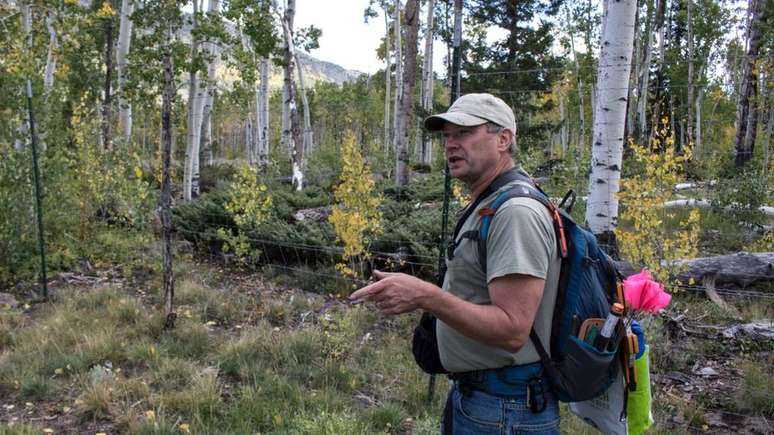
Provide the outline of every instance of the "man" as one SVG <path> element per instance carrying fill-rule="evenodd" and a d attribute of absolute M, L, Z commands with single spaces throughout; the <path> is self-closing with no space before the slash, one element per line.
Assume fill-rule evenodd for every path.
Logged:
<path fill-rule="evenodd" d="M 423 124 L 429 131 L 441 131 L 444 139 L 444 150 L 451 175 L 463 181 L 470 188 L 473 209 L 456 233 L 452 253 L 446 258 L 447 271 L 442 288 L 409 275 L 397 273 L 373 272 L 378 281 L 353 293 L 350 298 L 372 300 L 383 313 L 394 315 L 420 309 L 432 312 L 438 320 L 436 329 L 441 362 L 455 381 L 449 393 L 443 424 L 446 433 L 465 434 L 509 433 L 519 431 L 542 433 L 559 433 L 558 405 L 542 375 L 540 359 L 529 337 L 533 325 L 543 343 L 549 343 L 551 323 L 559 277 L 560 261 L 551 217 L 543 205 L 531 198 L 512 198 L 499 207 L 491 223 L 486 248 L 486 271 L 479 261 L 477 241 L 463 236 L 468 231 L 478 229 L 480 221 L 479 211 L 496 197 L 489 184 L 502 185 L 505 178 L 509 180 L 498 192 L 525 181 L 523 176 L 516 180 L 512 175 L 518 171 L 512 156 L 515 143 L 516 124 L 513 112 L 502 100 L 489 94 L 468 94 L 455 101 L 448 112 L 428 117 Z"/>

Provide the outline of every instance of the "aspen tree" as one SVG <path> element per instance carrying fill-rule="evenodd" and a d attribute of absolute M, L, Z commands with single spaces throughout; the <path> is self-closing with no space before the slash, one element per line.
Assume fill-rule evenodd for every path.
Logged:
<path fill-rule="evenodd" d="M 132 131 L 132 108 L 131 103 L 126 97 L 126 68 L 127 58 L 130 48 L 133 23 L 130 17 L 134 9 L 134 0 L 122 0 L 120 14 L 119 34 L 116 53 L 116 64 L 118 83 L 119 115 L 119 120 L 125 142 L 129 143 Z"/>
<path fill-rule="evenodd" d="M 594 112 L 590 183 L 586 219 L 592 232 L 598 236 L 612 234 L 617 225 L 618 207 L 617 193 L 619 188 L 623 150 L 627 92 L 630 71 L 634 31 L 634 19 L 636 8 L 636 0 L 608 1 L 603 21 L 604 31 L 601 38 L 601 49 L 597 81 L 598 95 Z"/>
<path fill-rule="evenodd" d="M 396 184 L 400 186 L 408 184 L 409 178 L 409 153 L 408 146 L 410 129 L 409 125 L 413 117 L 413 98 L 416 70 L 418 27 L 418 4 L 416 0 L 408 0 L 404 13 L 406 24 L 406 44 L 403 62 L 405 69 L 405 76 L 401 76 L 402 89 L 400 93 L 399 105 L 396 109 L 395 141 L 396 145 Z"/>

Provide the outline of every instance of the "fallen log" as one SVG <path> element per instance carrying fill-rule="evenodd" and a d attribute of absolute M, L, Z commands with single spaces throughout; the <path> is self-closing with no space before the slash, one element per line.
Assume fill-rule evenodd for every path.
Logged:
<path fill-rule="evenodd" d="M 695 282 L 703 282 L 707 279 L 714 279 L 715 286 L 723 283 L 730 284 L 736 284 L 742 287 L 746 287 L 755 282 L 769 282 L 774 281 L 774 252 L 756 253 L 740 252 L 735 254 L 700 258 L 689 260 L 682 260 L 677 264 L 686 265 L 687 269 L 678 275 L 678 279 L 683 282 L 688 282 L 692 277 Z"/>
<path fill-rule="evenodd" d="M 677 191 L 697 188 L 714 187 L 718 184 L 716 180 L 711 180 L 709 181 L 705 181 L 687 182 L 679 183 L 675 185 L 674 190 Z"/>
<path fill-rule="evenodd" d="M 694 207 L 697 208 L 709 208 L 712 206 L 711 202 L 705 199 L 679 199 L 665 202 L 663 206 L 666 208 Z M 770 206 L 761 206 L 757 209 L 769 217 L 774 217 L 774 207 Z M 728 206 L 724 209 L 730 210 L 732 206 Z"/>
<path fill-rule="evenodd" d="M 754 253 L 739 252 L 734 254 L 699 258 L 688 260 L 679 260 L 676 264 L 686 266 L 685 270 L 677 275 L 677 279 L 684 283 L 693 282 L 702 283 L 706 280 L 714 280 L 715 285 L 726 284 L 731 284 L 741 287 L 746 287 L 757 282 L 774 282 L 774 252 Z M 615 261 L 616 267 L 625 277 L 640 272 L 638 268 L 625 261 Z"/>
<path fill-rule="evenodd" d="M 301 209 L 296 211 L 293 216 L 294 219 L 299 222 L 305 221 L 314 222 L 318 222 L 328 218 L 332 211 L 332 206 L 322 206 L 313 208 Z"/>

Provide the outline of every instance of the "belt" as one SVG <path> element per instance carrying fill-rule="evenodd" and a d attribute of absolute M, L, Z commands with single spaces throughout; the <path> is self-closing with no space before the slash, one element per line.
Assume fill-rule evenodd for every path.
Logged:
<path fill-rule="evenodd" d="M 476 389 L 495 396 L 504 397 L 525 397 L 529 394 L 529 390 L 539 388 L 543 391 L 548 390 L 548 383 L 543 376 L 542 363 L 538 361 L 534 363 L 500 368 L 451 373 L 449 377 L 453 380 L 459 382 L 462 389 L 469 388 Z"/>

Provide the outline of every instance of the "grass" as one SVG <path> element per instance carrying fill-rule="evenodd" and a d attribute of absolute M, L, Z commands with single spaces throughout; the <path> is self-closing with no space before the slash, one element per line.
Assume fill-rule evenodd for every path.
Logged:
<path fill-rule="evenodd" d="M 742 380 L 742 387 L 737 396 L 736 401 L 740 411 L 748 411 L 765 416 L 774 417 L 774 367 L 774 357 L 773 359 L 770 352 L 768 358 L 764 358 L 763 361 L 747 361 L 741 364 Z"/>
<path fill-rule="evenodd" d="M 351 306 L 293 290 L 256 291 L 252 286 L 231 284 L 205 265 L 178 264 L 185 277 L 177 283 L 178 322 L 172 331 L 164 331 L 159 298 L 150 291 L 140 293 L 133 287 L 108 286 L 57 288 L 51 303 L 0 312 L 0 396 L 8 403 L 33 402 L 64 419 L 63 408 L 72 409 L 70 424 L 83 425 L 106 421 L 119 432 L 144 434 L 215 433 L 369 434 L 436 433 L 448 386 L 447 379 L 438 376 L 434 401 L 427 403 L 427 377 L 415 367 L 407 341 L 417 316 L 385 318 L 366 306 Z M 663 320 L 655 317 L 650 324 L 653 371 L 690 370 L 697 356 L 729 351 L 717 342 L 684 343 L 663 333 Z M 656 425 L 649 433 L 676 433 L 688 426 L 700 430 L 706 423 L 705 411 L 716 404 L 700 398 L 691 406 L 656 389 L 654 403 Z M 736 412 L 770 416 L 774 411 L 771 395 L 773 373 L 759 364 L 741 363 Z M 722 311 L 692 295 L 682 294 L 675 297 L 674 310 L 687 310 L 691 316 L 723 324 L 734 320 Z M 593 434 L 592 430 L 563 407 L 563 433 Z M 40 433 L 41 426 L 0 426 L 0 434 Z M 675 426 L 671 419 L 674 414 L 682 415 L 686 426 Z M 742 355 L 758 355 L 766 350 L 751 346 Z M 752 317 L 759 312 L 741 310 Z"/>
<path fill-rule="evenodd" d="M 0 315 L 0 333 L 4 346 L 0 358 L 0 395 L 14 402 L 33 401 L 60 409 L 70 407 L 79 425 L 94 421 L 110 421 L 118 430 L 133 433 L 181 433 L 181 424 L 192 433 L 394 433 L 418 423 L 431 428 L 443 400 L 440 393 L 430 409 L 425 404 L 426 379 L 414 366 L 404 340 L 411 323 L 383 319 L 367 308 L 334 304 L 319 315 L 321 300 L 293 290 L 266 297 L 209 287 L 207 280 L 190 273 L 178 284 L 177 304 L 180 315 L 173 331 L 163 331 L 157 296 L 133 296 L 117 286 L 57 289 L 51 302 L 25 311 L 4 310 Z M 0 433 L 25 433 L 25 426 L 3 427 Z"/>

